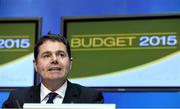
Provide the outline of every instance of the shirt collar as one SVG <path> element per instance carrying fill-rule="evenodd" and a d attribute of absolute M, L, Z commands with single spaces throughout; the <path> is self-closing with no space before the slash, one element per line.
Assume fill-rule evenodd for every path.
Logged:
<path fill-rule="evenodd" d="M 51 92 L 53 91 L 51 91 L 42 84 L 44 83 L 41 83 L 41 92 L 40 93 L 41 101 L 45 99 L 50 92 Z M 62 86 L 55 91 L 54 92 L 55 92 L 62 98 L 64 98 L 67 87 L 67 80 Z"/>

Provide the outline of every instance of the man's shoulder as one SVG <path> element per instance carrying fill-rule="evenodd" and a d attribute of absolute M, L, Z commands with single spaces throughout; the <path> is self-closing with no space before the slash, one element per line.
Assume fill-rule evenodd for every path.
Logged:
<path fill-rule="evenodd" d="M 83 93 L 87 93 L 85 94 L 89 93 L 88 94 L 94 93 L 98 93 L 100 91 L 98 91 L 94 88 L 88 87 L 75 83 L 70 83 L 72 88 L 74 88 L 80 92 Z"/>
<path fill-rule="evenodd" d="M 22 107 L 25 101 L 26 102 L 30 102 L 28 101 L 30 97 L 31 99 L 31 95 L 38 93 L 36 89 L 37 89 L 37 86 L 31 86 L 33 87 L 19 88 L 15 90 L 13 92 L 12 90 L 7 100 L 4 102 L 2 107 L 5 108 L 7 108 L 12 107 L 10 108 L 15 107 L 13 108 L 17 107 L 15 108 L 19 107 Z"/>
<path fill-rule="evenodd" d="M 10 92 L 13 94 L 22 94 L 28 92 L 29 89 L 30 91 L 30 87 L 27 87 L 23 88 L 18 88 Z"/>
<path fill-rule="evenodd" d="M 11 90 L 11 95 L 16 96 L 21 96 L 22 97 L 24 95 L 28 94 L 37 88 L 37 86 L 33 86 L 29 87 L 17 88 L 16 90 L 12 91 Z"/>
<path fill-rule="evenodd" d="M 94 88 L 86 87 L 76 83 L 69 83 L 68 89 L 67 93 L 68 91 L 68 94 L 72 94 L 73 96 L 77 96 L 78 100 L 76 100 L 80 103 L 103 103 L 104 101 L 102 93 Z"/>

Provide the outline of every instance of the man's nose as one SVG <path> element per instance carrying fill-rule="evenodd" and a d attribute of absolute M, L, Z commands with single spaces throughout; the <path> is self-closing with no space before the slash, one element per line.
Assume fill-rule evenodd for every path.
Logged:
<path fill-rule="evenodd" d="M 56 55 L 52 55 L 52 59 L 55 60 L 57 60 L 57 56 Z"/>
<path fill-rule="evenodd" d="M 52 63 L 56 62 L 57 64 L 58 61 L 58 57 L 56 55 L 52 55 Z"/>

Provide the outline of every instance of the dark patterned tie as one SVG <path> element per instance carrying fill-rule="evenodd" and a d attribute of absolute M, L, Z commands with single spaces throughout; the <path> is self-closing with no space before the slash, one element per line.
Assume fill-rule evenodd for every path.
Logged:
<path fill-rule="evenodd" d="M 54 98 L 59 94 L 52 92 L 48 94 L 49 96 L 49 98 L 47 102 L 45 103 L 53 103 Z"/>

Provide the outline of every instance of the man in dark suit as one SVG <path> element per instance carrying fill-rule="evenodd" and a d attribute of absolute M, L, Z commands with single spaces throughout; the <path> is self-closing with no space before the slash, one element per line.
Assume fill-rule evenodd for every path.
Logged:
<path fill-rule="evenodd" d="M 65 103 L 103 103 L 103 98 L 102 93 L 93 89 L 84 87 L 80 85 L 69 82 L 67 78 L 69 72 L 70 72 L 72 65 L 72 60 L 70 47 L 68 42 L 66 38 L 56 35 L 49 34 L 41 38 L 37 43 L 34 50 L 34 59 L 33 61 L 34 67 L 37 73 L 41 76 L 42 80 L 41 84 L 37 86 L 33 86 L 29 88 L 25 88 L 21 89 L 11 92 L 9 97 L 7 101 L 4 102 L 3 107 L 4 108 L 14 108 L 23 107 L 24 103 L 43 103 L 41 104 L 50 103 L 58 104 Z"/>

